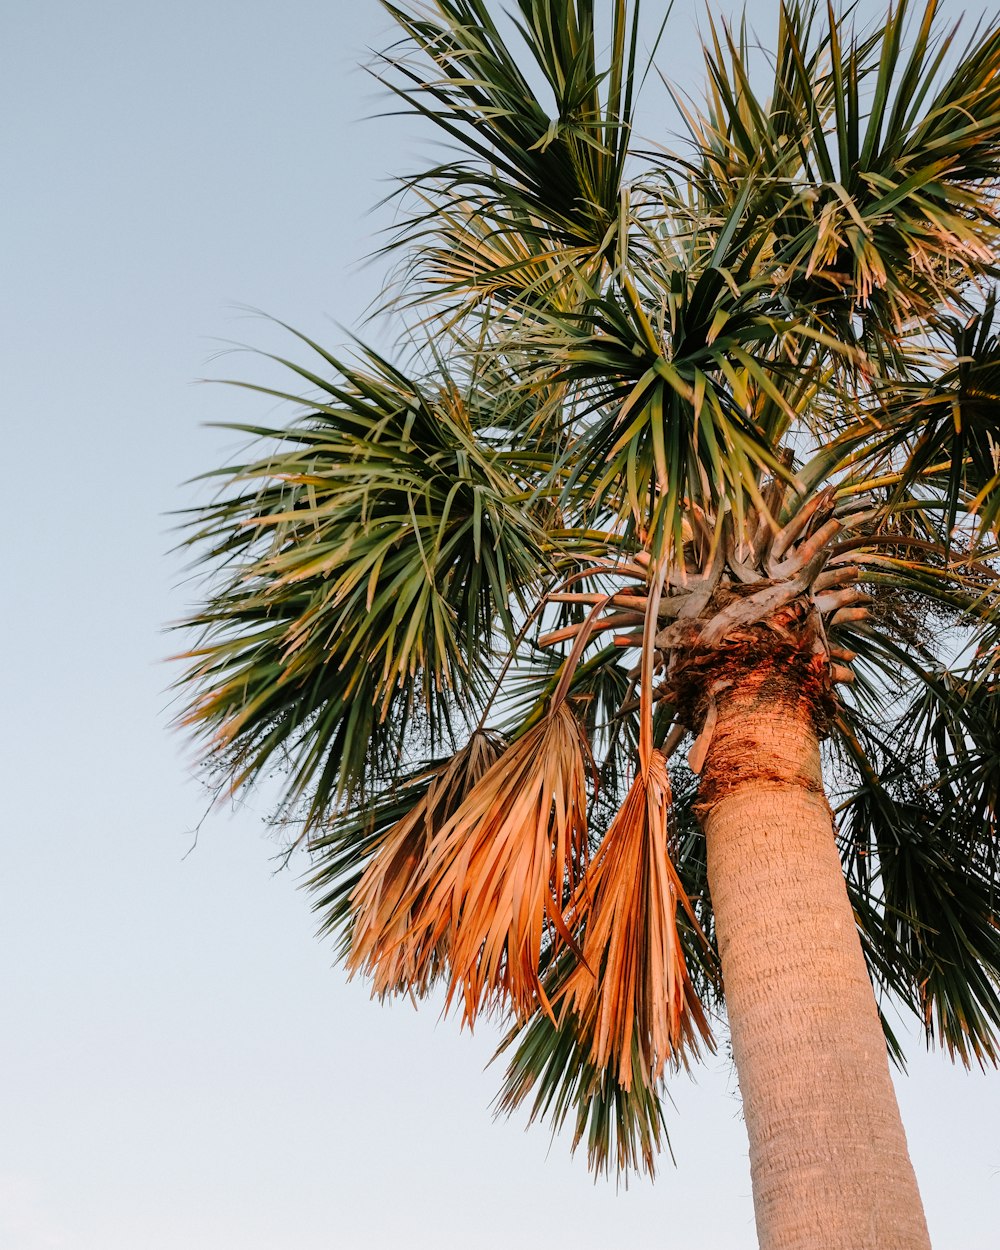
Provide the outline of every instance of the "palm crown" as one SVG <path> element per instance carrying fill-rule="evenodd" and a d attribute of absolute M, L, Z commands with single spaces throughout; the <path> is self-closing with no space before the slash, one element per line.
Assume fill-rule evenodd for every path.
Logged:
<path fill-rule="evenodd" d="M 726 788 L 710 761 L 720 700 L 761 666 L 807 698 L 824 745 L 824 769 L 853 916 L 878 998 L 912 1008 L 928 1033 L 967 1063 L 1000 1056 L 1000 938 L 995 913 L 1000 734 L 996 681 L 1000 343 L 993 290 L 1000 166 L 1000 26 L 979 27 L 964 46 L 936 21 L 936 5 L 901 2 L 874 33 L 859 32 L 811 0 L 782 4 L 774 56 L 760 58 L 747 32 L 709 24 L 704 101 L 676 98 L 687 129 L 675 152 L 636 142 L 632 110 L 642 74 L 637 5 L 617 0 L 596 14 L 592 0 L 520 0 L 503 27 L 485 0 L 436 0 L 426 8 L 385 3 L 403 34 L 378 71 L 398 99 L 448 135 L 448 157 L 402 185 L 405 213 L 387 248 L 400 259 L 390 309 L 411 326 L 403 365 L 361 347 L 348 361 L 305 339 L 315 364 L 287 362 L 296 414 L 284 428 L 239 427 L 268 443 L 257 459 L 225 469 L 223 490 L 192 522 L 191 541 L 217 576 L 193 623 L 188 717 L 233 788 L 282 769 L 287 809 L 305 822 L 317 909 L 351 969 L 371 975 L 376 992 L 426 994 L 436 983 L 467 1022 L 494 1009 L 510 1017 L 502 1106 L 571 1121 L 595 1168 L 651 1167 L 665 1128 L 660 1099 L 665 1071 L 712 1044 L 708 1018 L 725 1006 L 706 867 L 704 817 Z"/>

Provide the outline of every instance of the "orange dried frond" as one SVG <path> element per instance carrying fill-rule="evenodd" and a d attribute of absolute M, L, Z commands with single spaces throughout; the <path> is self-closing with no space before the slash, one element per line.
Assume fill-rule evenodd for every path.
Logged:
<path fill-rule="evenodd" d="M 590 1061 L 599 1069 L 613 1069 L 622 1088 L 630 1090 L 634 1079 L 658 1080 L 668 1060 L 682 1061 L 685 1046 L 697 1052 L 700 1038 L 713 1045 L 706 1017 L 690 980 L 676 924 L 677 905 L 682 905 L 694 921 L 692 909 L 668 854 L 669 782 L 664 754 L 653 750 L 647 777 L 637 775 L 578 891 L 574 919 L 583 930 L 582 960 L 570 975 L 559 996 L 563 1013 L 575 1014 L 577 1031 L 591 1041 Z M 643 1068 L 639 1079 L 633 1069 L 638 1062 Z"/>
<path fill-rule="evenodd" d="M 532 729 L 510 747 L 470 792 L 432 847 L 423 881 L 427 883 L 416 921 L 420 932 L 430 933 L 436 941 L 448 934 L 450 977 L 446 1004 L 461 996 L 464 1018 L 470 1025 L 485 1008 L 508 1005 L 521 1020 L 540 1005 L 549 1010 L 538 976 L 543 936 L 548 935 L 554 949 L 573 941 L 563 919 L 564 904 L 580 880 L 586 859 L 586 761 L 590 753 L 580 725 L 564 703 L 558 704 Z"/>
<path fill-rule="evenodd" d="M 346 963 L 349 975 L 362 972 L 372 977 L 373 992 L 379 996 L 405 992 L 423 996 L 441 971 L 446 957 L 447 934 L 429 934 L 416 920 L 424 897 L 418 883 L 434 839 L 461 805 L 466 796 L 502 754 L 502 747 L 496 736 L 481 731 L 474 734 L 468 744 L 434 772 L 425 794 L 409 813 L 385 832 L 375 850 L 374 855 L 351 897 L 354 916 L 351 947 Z"/>

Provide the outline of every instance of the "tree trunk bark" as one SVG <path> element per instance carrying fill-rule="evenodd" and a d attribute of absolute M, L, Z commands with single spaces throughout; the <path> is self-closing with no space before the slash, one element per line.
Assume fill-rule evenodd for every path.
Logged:
<path fill-rule="evenodd" d="M 744 675 L 719 697 L 718 718 L 704 768 L 699 806 L 707 839 L 708 869 L 733 1047 L 749 1139 L 753 1193 L 760 1250 L 929 1250 L 929 1237 L 889 1071 L 887 1051 L 835 844 L 831 811 L 824 796 L 818 742 L 810 699 L 773 669 Z"/>

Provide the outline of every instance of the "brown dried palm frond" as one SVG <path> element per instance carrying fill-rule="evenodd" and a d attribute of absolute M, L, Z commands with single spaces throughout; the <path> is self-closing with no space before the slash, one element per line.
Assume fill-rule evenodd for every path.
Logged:
<path fill-rule="evenodd" d="M 544 937 L 557 949 L 573 941 L 563 919 L 565 904 L 581 878 L 587 856 L 587 803 L 586 768 L 590 753 L 580 725 L 565 703 L 559 700 L 537 725 L 510 746 L 474 787 L 430 847 L 424 870 L 417 885 L 421 900 L 415 911 L 411 940 L 448 941 L 449 984 L 446 1005 L 461 996 L 464 1019 L 471 1024 L 482 1010 L 503 1004 L 523 1020 L 540 1004 L 549 1009 L 538 975 Z"/>
<path fill-rule="evenodd" d="M 371 862 L 350 897 L 354 918 L 347 968 L 351 975 L 360 971 L 372 977 L 373 992 L 380 997 L 406 992 L 423 997 L 444 967 L 447 949 L 447 933 L 432 935 L 420 930 L 414 921 L 424 897 L 417 883 L 433 841 L 471 790 L 503 753 L 503 743 L 495 734 L 482 730 L 475 732 L 467 745 L 433 771 L 425 793 L 407 815 L 389 828 L 376 847 Z"/>
<path fill-rule="evenodd" d="M 626 1092 L 636 1079 L 644 1083 L 660 1078 L 668 1060 L 684 1062 L 684 1048 L 698 1051 L 699 1037 L 713 1048 L 710 1028 L 689 976 L 676 924 L 677 904 L 683 906 L 696 930 L 696 919 L 668 853 L 669 781 L 664 753 L 652 750 L 648 769 L 638 773 L 577 893 L 573 921 L 583 929 L 582 958 L 560 992 L 561 1019 L 574 1015 L 577 1034 L 590 1042 L 589 1060 L 597 1070 L 611 1069 Z"/>

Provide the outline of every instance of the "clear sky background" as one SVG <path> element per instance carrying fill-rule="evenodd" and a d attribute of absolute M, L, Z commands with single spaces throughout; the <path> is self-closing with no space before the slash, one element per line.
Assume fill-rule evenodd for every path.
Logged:
<path fill-rule="evenodd" d="M 0 1250 L 467 1250 L 567 1244 L 578 1250 L 681 1248 L 751 1250 L 755 1246 L 745 1139 L 734 1075 L 724 1055 L 672 1085 L 675 1168 L 666 1157 L 658 1179 L 617 1193 L 542 1128 L 490 1121 L 499 1072 L 483 1072 L 496 1039 L 402 1005 L 382 1009 L 331 964 L 298 881 L 306 862 L 277 875 L 265 799 L 210 815 L 186 858 L 208 800 L 181 740 L 170 734 L 169 655 L 180 643 L 162 630 L 192 602 L 166 514 L 206 496 L 182 482 L 222 461 L 239 443 L 204 422 L 273 418 L 273 405 L 248 393 L 194 384 L 202 376 L 266 377 L 252 356 L 213 357 L 227 339 L 277 351 L 289 347 L 275 326 L 237 311 L 250 304 L 339 347 L 382 281 L 378 267 L 359 267 L 386 215 L 368 216 L 390 173 L 413 168 L 419 126 L 403 120 L 363 121 L 382 104 L 371 80 L 353 67 L 389 33 L 375 0 L 119 0 L 25 0 L 6 6 L 2 52 L 4 277 L 2 334 L 3 502 L 2 852 L 0 874 Z M 936 1250 L 995 1250 L 1000 1240 L 1000 1076 L 965 1072 L 914 1044 L 910 1075 L 896 1082 Z M 696 87 L 695 5 L 678 0 L 659 62 L 680 84 Z M 644 128 L 656 139 L 668 108 L 655 85 L 645 103 Z M 765 33 L 772 0 L 752 6 Z"/>

